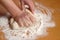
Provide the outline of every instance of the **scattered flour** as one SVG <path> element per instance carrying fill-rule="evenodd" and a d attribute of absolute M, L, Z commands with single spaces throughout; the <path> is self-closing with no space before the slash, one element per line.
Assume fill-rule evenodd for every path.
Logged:
<path fill-rule="evenodd" d="M 34 40 L 38 37 L 36 36 L 42 36 L 47 35 L 46 29 L 49 27 L 54 27 L 55 25 L 53 21 L 52 20 L 52 14 L 51 10 L 40 4 L 37 4 L 36 2 L 36 9 L 34 13 L 36 13 L 34 15 L 37 20 L 36 24 L 34 24 L 31 26 L 27 28 L 25 27 L 19 27 L 21 28 L 17 27 L 20 29 L 15 29 L 11 30 L 8 23 L 8 18 L 4 16 L 5 17 L 0 17 L 0 24 L 1 28 L 4 28 L 2 30 L 4 33 L 7 40 Z M 14 21 L 13 26 L 16 26 L 17 26 L 16 21 L 15 23 Z M 15 25 L 15 24 L 16 24 L 16 25 Z"/>

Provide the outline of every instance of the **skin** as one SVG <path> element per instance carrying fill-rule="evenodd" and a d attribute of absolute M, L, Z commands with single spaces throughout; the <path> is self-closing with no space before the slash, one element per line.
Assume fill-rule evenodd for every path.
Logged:
<path fill-rule="evenodd" d="M 12 0 L 0 0 L 0 4 L 2 5 L 0 6 L 3 10 L 2 12 L 0 8 L 0 15 L 3 15 L 4 14 L 5 16 L 6 12 L 9 12 L 11 15 L 20 26 L 28 26 L 31 25 L 32 23 L 34 23 L 35 19 L 31 14 L 28 13 L 28 14 L 25 12 L 25 7 L 23 6 L 26 4 L 29 6 L 29 9 L 31 10 L 32 14 L 34 10 L 34 5 L 32 0 L 19 0 L 21 3 L 22 7 L 21 7 L 23 10 L 20 9 Z M 5 8 L 3 9 L 1 6 L 3 6 Z M 18 0 L 17 0 L 18 1 Z"/>

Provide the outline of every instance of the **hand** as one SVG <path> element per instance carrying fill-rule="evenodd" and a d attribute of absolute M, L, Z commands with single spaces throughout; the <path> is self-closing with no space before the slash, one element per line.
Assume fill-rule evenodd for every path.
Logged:
<path fill-rule="evenodd" d="M 28 26 L 32 24 L 33 22 L 34 24 L 35 18 L 31 15 L 32 13 L 31 14 L 27 13 L 26 12 L 19 9 L 17 5 L 16 7 L 16 4 L 11 0 L 2 0 L 2 2 L 1 0 L 2 4 L 6 9 L 7 11 L 8 9 L 8 13 L 9 11 L 11 15 L 20 26 Z M 30 9 L 34 9 L 32 7 L 32 5 L 30 5 L 33 4 L 32 2 L 30 3 L 30 1 L 26 2 L 28 1 L 24 0 L 24 3 L 27 3 L 30 7 Z"/>
<path fill-rule="evenodd" d="M 34 4 L 32 0 L 20 0 L 23 1 L 25 5 L 28 5 L 31 12 L 34 13 Z"/>
<path fill-rule="evenodd" d="M 19 16 L 15 17 L 15 22 L 16 20 L 18 24 L 23 27 L 26 26 L 28 27 L 29 26 L 33 24 L 34 22 L 35 24 L 35 19 L 33 15 L 31 14 L 33 13 L 25 12 L 21 12 L 23 13 Z"/>

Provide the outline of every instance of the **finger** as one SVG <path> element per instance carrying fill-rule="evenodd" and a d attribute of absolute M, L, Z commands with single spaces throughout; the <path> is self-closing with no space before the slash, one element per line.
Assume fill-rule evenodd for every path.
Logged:
<path fill-rule="evenodd" d="M 18 20 L 20 21 L 18 22 L 20 26 L 22 26 L 23 28 L 24 24 L 23 26 L 23 22 L 22 18 Z"/>
<path fill-rule="evenodd" d="M 25 18 L 22 18 L 24 26 L 28 25 L 27 24 L 25 20 Z"/>
<path fill-rule="evenodd" d="M 28 10 L 26 8 L 26 10 L 28 14 L 28 16 L 33 23 L 35 20 L 36 20 L 34 14 L 33 14 Z"/>
<path fill-rule="evenodd" d="M 36 21 L 36 19 L 32 16 L 29 14 L 28 16 L 32 22 L 33 23 L 37 22 Z"/>
<path fill-rule="evenodd" d="M 25 26 L 28 26 L 29 25 L 26 19 L 26 18 L 23 19 L 25 23 Z"/>
<path fill-rule="evenodd" d="M 34 13 L 34 8 L 35 10 L 34 4 L 35 3 L 31 2 L 29 3 L 29 7 L 32 13 Z"/>
<path fill-rule="evenodd" d="M 27 20 L 29 25 L 32 25 L 32 23 L 28 16 L 25 16 Z"/>
<path fill-rule="evenodd" d="M 33 13 L 32 15 L 32 12 L 30 10 L 26 9 L 26 13 L 31 15 L 31 16 L 35 17 Z"/>
<path fill-rule="evenodd" d="M 22 10 L 25 11 L 25 8 L 24 1 L 21 1 Z"/>

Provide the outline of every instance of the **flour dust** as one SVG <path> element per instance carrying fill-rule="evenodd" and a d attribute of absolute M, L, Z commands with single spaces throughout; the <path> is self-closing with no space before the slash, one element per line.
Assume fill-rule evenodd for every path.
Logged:
<path fill-rule="evenodd" d="M 36 3 L 36 8 L 34 13 L 36 13 L 34 15 L 37 21 L 36 24 L 34 24 L 31 26 L 27 28 L 25 27 L 20 27 L 20 28 L 16 30 L 17 29 L 11 30 L 8 23 L 9 22 L 8 18 L 4 16 L 5 17 L 0 17 L 0 25 L 1 27 L 0 28 L 2 28 L 2 30 L 4 33 L 7 40 L 34 40 L 38 37 L 36 36 L 42 36 L 47 35 L 47 31 L 46 33 L 47 28 L 52 27 L 56 26 L 55 25 L 55 24 L 52 19 L 52 11 L 48 8 L 40 4 Z M 17 26 L 17 25 L 16 24 L 16 26 Z M 27 36 L 27 34 L 28 34 L 28 35 Z"/>

